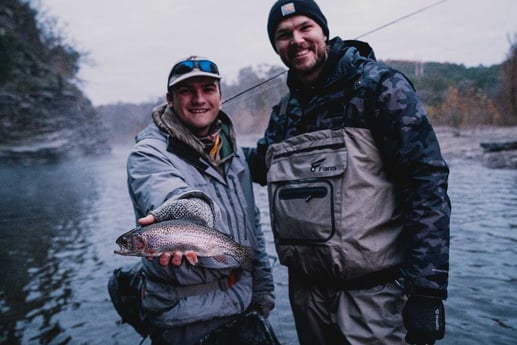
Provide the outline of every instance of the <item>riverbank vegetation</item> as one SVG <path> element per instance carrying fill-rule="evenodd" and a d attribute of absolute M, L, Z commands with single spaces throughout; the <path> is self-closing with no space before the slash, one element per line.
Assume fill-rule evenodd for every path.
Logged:
<path fill-rule="evenodd" d="M 505 61 L 501 64 L 488 66 L 467 67 L 461 64 L 417 61 L 380 60 L 403 72 L 413 83 L 420 98 L 423 102 L 433 124 L 441 126 L 450 126 L 458 132 L 463 128 L 488 125 L 493 126 L 517 126 L 517 34 L 514 39 L 509 41 L 509 51 Z M 235 81 L 230 83 L 223 81 L 222 86 L 223 94 L 227 101 L 223 105 L 223 109 L 234 118 L 238 132 L 247 133 L 260 132 L 266 127 L 272 105 L 277 103 L 286 91 L 284 66 L 262 66 L 251 66 L 241 69 Z M 139 128 L 150 119 L 150 110 L 155 104 L 126 104 L 104 105 L 98 108 L 106 121 L 117 120 L 121 114 L 130 114 L 133 123 Z M 160 96 L 158 103 L 164 100 L 164 96 Z"/>
<path fill-rule="evenodd" d="M 467 67 L 461 64 L 414 61 L 383 60 L 385 63 L 401 71 L 413 82 L 418 95 L 425 105 L 432 122 L 437 125 L 448 126 L 458 129 L 482 125 L 505 126 L 517 125 L 517 34 L 513 40 L 509 40 L 510 47 L 507 58 L 502 64 L 489 66 Z M 285 80 L 280 81 L 275 78 L 266 85 L 251 91 L 249 95 L 245 94 L 229 101 L 229 113 L 239 116 L 239 125 L 244 132 L 248 128 L 264 128 L 272 104 L 276 103 L 285 91 Z M 223 84 L 223 90 L 226 96 L 231 96 L 249 87 L 263 82 L 272 76 L 277 75 L 281 67 L 275 67 L 255 69 L 250 67 L 242 70 L 234 84 Z"/>
<path fill-rule="evenodd" d="M 0 6 L 0 119 L 3 123 L 0 142 L 10 147 L 26 145 L 30 142 L 50 140 L 52 145 L 41 145 L 46 149 L 52 150 L 63 142 L 69 143 L 60 151 L 65 151 L 75 146 L 86 148 L 95 147 L 96 133 L 99 141 L 105 141 L 108 130 L 110 140 L 126 138 L 131 138 L 149 122 L 151 109 L 164 100 L 164 95 L 156 95 L 156 102 L 135 104 L 121 103 L 101 106 L 94 108 L 81 92 L 77 76 L 81 64 L 88 60 L 88 54 L 78 51 L 70 44 L 55 18 L 30 7 L 30 2 L 18 0 L 4 0 Z M 462 64 L 414 61 L 380 60 L 405 73 L 414 84 L 418 94 L 424 103 L 433 124 L 452 127 L 457 130 L 480 125 L 503 126 L 517 126 L 517 34 L 512 38 L 508 37 L 509 50 L 503 63 L 490 66 L 467 67 Z M 238 133 L 260 133 L 266 127 L 272 107 L 286 91 L 284 65 L 249 66 L 241 69 L 234 81 L 222 81 L 222 92 L 227 101 L 223 105 L 223 109 L 234 118 Z M 89 138 L 88 142 L 78 142 L 71 138 Z"/>
<path fill-rule="evenodd" d="M 45 160 L 106 152 L 109 148 L 107 133 L 97 111 L 90 101 L 83 93 L 77 79 L 77 75 L 82 61 L 86 54 L 77 51 L 66 39 L 52 17 L 40 17 L 27 1 L 15 0 L 1 0 L 0 5 L 0 123 L 0 159 L 32 159 Z"/>

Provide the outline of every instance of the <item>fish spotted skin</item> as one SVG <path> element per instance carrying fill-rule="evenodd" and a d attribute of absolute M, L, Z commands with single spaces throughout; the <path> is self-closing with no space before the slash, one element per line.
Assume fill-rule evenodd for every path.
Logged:
<path fill-rule="evenodd" d="M 116 241 L 120 248 L 119 250 L 114 250 L 116 254 L 127 256 L 159 256 L 165 252 L 183 251 L 181 252 L 194 251 L 199 257 L 217 257 L 232 256 L 239 262 L 244 269 L 251 270 L 253 255 L 253 250 L 251 247 L 243 246 L 236 242 L 229 236 L 216 230 L 197 223 L 186 220 L 169 220 L 133 229 L 121 235 Z"/>

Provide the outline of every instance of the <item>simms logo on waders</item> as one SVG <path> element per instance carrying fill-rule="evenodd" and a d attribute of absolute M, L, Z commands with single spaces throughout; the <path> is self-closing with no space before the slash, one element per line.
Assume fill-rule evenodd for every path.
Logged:
<path fill-rule="evenodd" d="M 311 163 L 311 172 L 333 171 L 337 171 L 337 167 L 335 166 L 322 166 L 322 164 L 326 159 L 327 158 L 323 158 Z"/>

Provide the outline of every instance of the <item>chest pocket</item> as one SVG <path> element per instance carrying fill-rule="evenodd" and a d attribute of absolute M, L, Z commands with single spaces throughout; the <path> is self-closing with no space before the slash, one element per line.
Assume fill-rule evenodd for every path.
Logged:
<path fill-rule="evenodd" d="M 267 152 L 266 163 L 268 167 L 268 188 L 272 228 L 275 233 L 277 241 L 281 244 L 298 243 L 325 243 L 333 237 L 336 231 L 336 219 L 340 218 L 344 175 L 347 165 L 347 152 L 343 130 L 324 130 L 304 134 L 290 138 L 283 142 L 271 145 Z"/>

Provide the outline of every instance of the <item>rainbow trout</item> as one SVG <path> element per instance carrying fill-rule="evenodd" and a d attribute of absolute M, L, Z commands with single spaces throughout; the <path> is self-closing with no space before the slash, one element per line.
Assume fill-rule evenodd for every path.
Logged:
<path fill-rule="evenodd" d="M 216 230 L 200 224 L 186 220 L 170 220 L 151 224 L 147 226 L 135 228 L 119 236 L 115 243 L 121 248 L 115 251 L 116 254 L 127 256 L 159 256 L 165 252 L 183 251 L 181 252 L 192 251 L 201 257 L 213 257 L 220 260 L 226 256 L 231 256 L 235 258 L 245 270 L 251 271 L 253 255 L 253 248 L 246 246 L 242 246 L 227 235 Z"/>

